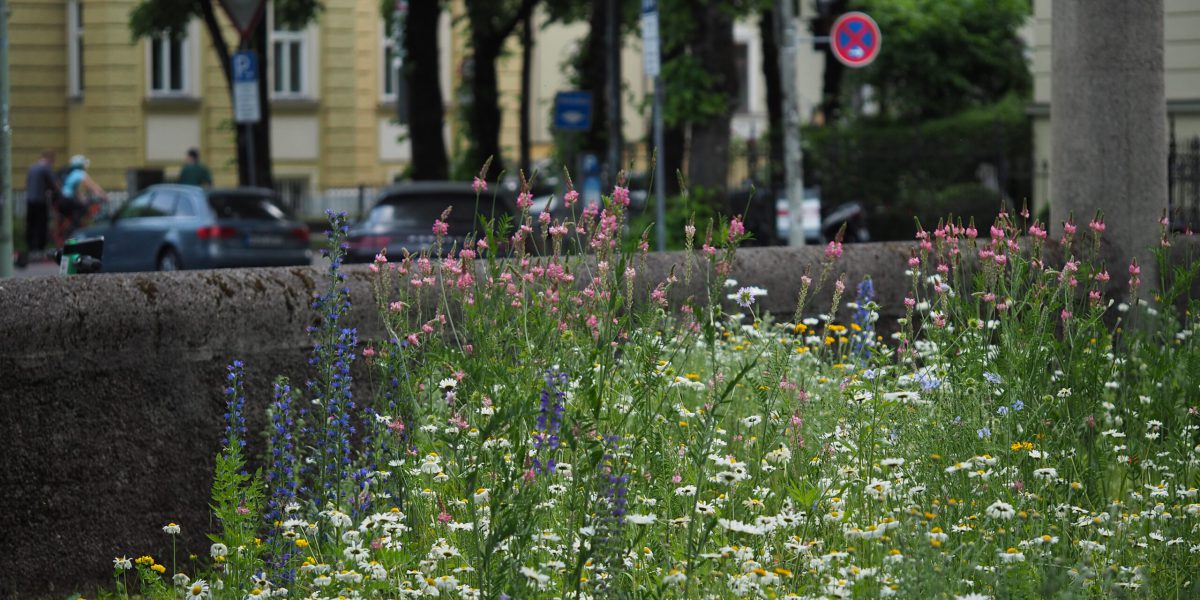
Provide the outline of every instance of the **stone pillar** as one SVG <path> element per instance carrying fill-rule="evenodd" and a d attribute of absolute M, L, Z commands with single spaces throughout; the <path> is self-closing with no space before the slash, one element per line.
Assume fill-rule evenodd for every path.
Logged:
<path fill-rule="evenodd" d="M 1168 206 L 1167 160 L 1168 150 L 1164 70 L 1164 0 L 1054 0 L 1052 7 L 1051 172 L 1051 231 L 1061 234 L 1061 225 L 1071 213 L 1082 233 L 1097 210 L 1102 210 L 1108 226 L 1106 236 L 1121 256 L 1136 257 L 1144 267 L 1142 281 L 1152 281 L 1150 248 L 1158 242 L 1158 221 Z M 1124 274 L 1124 266 L 1108 265 L 1115 278 Z"/>

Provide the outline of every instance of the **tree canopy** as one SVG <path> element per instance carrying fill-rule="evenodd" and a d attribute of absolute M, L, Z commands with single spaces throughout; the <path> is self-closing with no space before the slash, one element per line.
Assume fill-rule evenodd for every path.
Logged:
<path fill-rule="evenodd" d="M 857 7 L 869 13 L 879 25 L 884 39 L 882 51 L 872 66 L 846 75 L 853 81 L 870 84 L 877 91 L 883 116 L 903 121 L 915 121 L 948 116 L 969 108 L 992 104 L 1010 94 L 1027 95 L 1033 86 L 1025 54 L 1025 46 L 1019 31 L 1030 14 L 1030 2 L 1024 0 L 862 0 Z"/>

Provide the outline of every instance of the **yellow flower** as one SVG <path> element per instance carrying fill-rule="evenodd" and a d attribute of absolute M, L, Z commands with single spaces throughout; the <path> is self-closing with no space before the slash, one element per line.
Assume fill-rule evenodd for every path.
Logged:
<path fill-rule="evenodd" d="M 151 569 L 160 574 L 164 573 L 166 569 L 164 565 L 158 564 L 154 564 L 150 566 Z"/>
<path fill-rule="evenodd" d="M 146 556 L 142 556 L 136 559 L 135 563 L 139 565 L 150 565 L 154 564 L 154 559 L 148 555 Z"/>
<path fill-rule="evenodd" d="M 302 538 L 300 538 L 295 541 L 295 545 L 299 548 L 306 548 L 310 545 L 307 540 Z"/>

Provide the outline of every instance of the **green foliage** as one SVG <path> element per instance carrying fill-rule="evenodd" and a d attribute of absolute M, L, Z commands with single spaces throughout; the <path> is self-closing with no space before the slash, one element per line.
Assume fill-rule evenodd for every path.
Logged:
<path fill-rule="evenodd" d="M 185 36 L 191 19 L 202 17 L 202 4 L 208 2 L 217 10 L 216 0 L 140 0 L 130 13 L 129 25 L 133 41 L 162 34 L 166 34 L 177 39 Z M 301 28 L 317 18 L 324 9 L 323 3 L 319 0 L 272 0 L 275 19 L 277 23 L 295 29 Z"/>
<path fill-rule="evenodd" d="M 261 470 L 256 470 L 253 477 L 245 472 L 245 460 L 236 439 L 231 442 L 217 455 L 212 490 L 212 505 L 213 516 L 220 528 L 218 533 L 209 535 L 211 541 L 228 549 L 228 554 L 222 561 L 227 572 L 233 575 L 233 579 L 248 583 L 245 576 L 262 570 L 260 532 L 262 524 L 264 493 Z M 240 591 L 250 592 L 249 588 Z"/>
<path fill-rule="evenodd" d="M 878 92 L 884 114 L 895 119 L 909 121 L 946 117 L 968 108 L 989 105 L 1011 94 L 1026 98 L 1033 87 L 1019 31 L 1030 14 L 1030 2 L 1025 0 L 862 0 L 859 5 L 876 20 L 882 31 L 883 47 L 876 61 L 867 68 L 846 73 L 850 82 L 871 84 Z"/>
<path fill-rule="evenodd" d="M 1009 199 L 1019 206 L 1028 198 L 1031 187 L 1029 163 L 1032 145 L 1031 129 L 1020 98 L 1012 95 L 996 105 L 969 110 L 955 116 L 914 125 L 862 121 L 851 125 L 807 129 L 804 134 L 806 175 L 821 187 L 823 204 L 828 207 L 851 201 L 861 202 L 870 210 L 874 239 L 910 239 L 914 216 L 931 225 L 946 214 L 973 215 L 985 228 L 1000 207 L 1000 196 L 980 184 L 979 169 L 984 164 L 1007 168 L 1008 186 L 1003 190 Z"/>

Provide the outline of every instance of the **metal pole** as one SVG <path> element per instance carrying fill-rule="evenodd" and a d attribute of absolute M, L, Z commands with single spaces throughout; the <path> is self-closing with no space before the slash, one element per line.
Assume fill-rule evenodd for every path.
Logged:
<path fill-rule="evenodd" d="M 656 162 L 655 167 L 656 221 L 656 250 L 660 252 L 665 251 L 665 240 L 666 236 L 665 221 L 665 205 L 666 187 L 665 183 L 667 175 L 663 170 L 664 128 L 663 114 L 664 94 L 661 75 L 654 77 L 654 142 Z"/>
<path fill-rule="evenodd" d="M 246 129 L 247 155 L 247 160 L 250 166 L 248 170 L 248 185 L 251 187 L 257 187 L 257 169 L 255 145 L 255 138 L 254 133 L 255 127 L 255 123 L 245 124 Z"/>
<path fill-rule="evenodd" d="M 13 277 L 13 213 L 12 182 L 11 129 L 9 119 L 9 111 L 10 93 L 8 43 L 9 17 L 9 8 L 7 0 L 0 0 L 0 178 L 2 178 L 0 217 L 0 278 Z"/>
<path fill-rule="evenodd" d="M 789 246 L 802 246 L 805 242 L 802 213 L 804 192 L 802 166 L 802 154 L 798 106 L 796 100 L 796 58 L 797 44 L 796 21 L 793 0 L 778 0 L 775 7 L 778 25 L 782 30 L 781 41 L 780 64 L 783 99 L 785 154 L 785 174 L 789 211 Z"/>
<path fill-rule="evenodd" d="M 621 68 L 620 61 L 621 55 L 619 31 L 620 25 L 620 14 L 616 0 L 606 0 L 607 16 L 606 42 L 608 70 L 608 156 L 610 184 L 615 185 L 617 173 L 621 170 L 622 127 L 621 116 Z"/>

